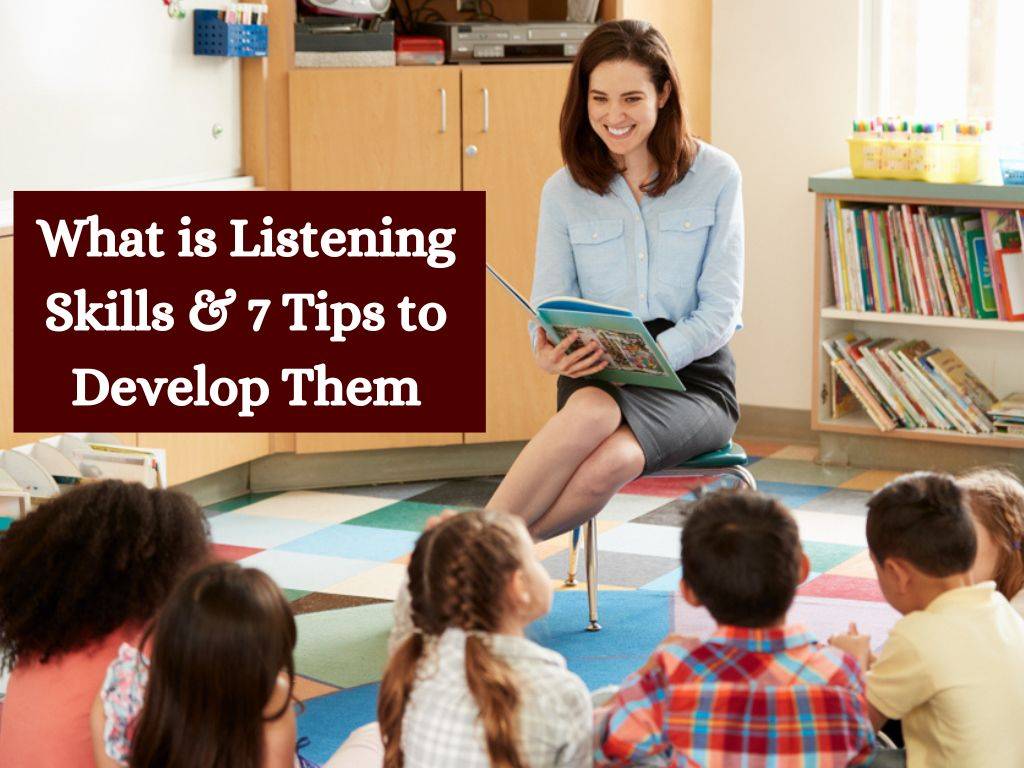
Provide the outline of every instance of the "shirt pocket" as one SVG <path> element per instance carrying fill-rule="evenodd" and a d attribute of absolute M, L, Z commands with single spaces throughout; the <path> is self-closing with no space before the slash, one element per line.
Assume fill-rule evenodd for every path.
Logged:
<path fill-rule="evenodd" d="M 654 266 L 654 276 L 659 282 L 676 287 L 683 287 L 694 284 L 698 275 L 710 229 L 715 224 L 715 209 L 711 207 L 694 207 L 663 212 L 659 216 L 658 251 Z"/>
<path fill-rule="evenodd" d="M 569 225 L 569 235 L 582 298 L 601 299 L 614 294 L 626 280 L 625 265 L 624 224 L 621 219 L 607 219 Z"/>

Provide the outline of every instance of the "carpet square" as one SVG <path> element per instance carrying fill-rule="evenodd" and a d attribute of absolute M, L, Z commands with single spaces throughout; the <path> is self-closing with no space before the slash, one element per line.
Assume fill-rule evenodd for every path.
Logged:
<path fill-rule="evenodd" d="M 348 521 L 348 525 L 365 526 L 380 529 L 421 532 L 427 519 L 450 508 L 442 505 L 403 500 L 389 504 L 374 511 Z"/>
<path fill-rule="evenodd" d="M 796 483 L 765 481 L 758 480 L 758 490 L 778 498 L 790 509 L 794 509 L 832 490 L 830 486 L 800 484 Z"/>
<path fill-rule="evenodd" d="M 293 614 L 298 615 L 327 611 L 386 602 L 391 602 L 382 599 L 349 595 L 343 595 L 319 592 L 310 592 L 305 594 L 291 603 Z"/>
<path fill-rule="evenodd" d="M 770 458 L 811 462 L 815 462 L 818 458 L 819 454 L 819 448 L 815 445 L 810 445 L 798 444 L 796 445 L 789 445 L 773 453 Z"/>
<path fill-rule="evenodd" d="M 678 567 L 678 559 L 607 551 L 599 551 L 598 562 L 598 582 L 600 586 L 640 587 L 669 572 Z M 556 555 L 541 562 L 553 579 L 564 580 L 567 573 L 567 556 Z M 581 552 L 579 567 L 577 573 L 577 580 L 581 582 L 586 580 L 585 560 Z"/>
<path fill-rule="evenodd" d="M 834 575 L 855 577 L 871 579 L 878 579 L 868 550 L 864 549 L 846 561 L 832 568 L 829 572 Z"/>
<path fill-rule="evenodd" d="M 368 560 L 347 559 L 280 550 L 268 550 L 239 561 L 242 566 L 258 568 L 266 572 L 283 588 L 306 590 L 311 592 L 324 591 L 326 587 L 338 581 L 371 569 L 377 564 Z"/>
<path fill-rule="evenodd" d="M 233 511 L 216 516 L 209 520 L 212 541 L 218 543 L 269 549 L 303 537 L 330 526 L 328 522 L 315 522 L 248 515 L 243 512 Z"/>
<path fill-rule="evenodd" d="M 674 592 L 678 590 L 682 576 L 682 568 L 678 564 L 674 569 L 640 587 L 640 589 L 651 591 Z"/>
<path fill-rule="evenodd" d="M 346 688 L 379 680 L 387 657 L 387 638 L 393 623 L 393 606 L 381 603 L 338 610 L 306 614 L 296 617 L 298 640 L 295 651 L 295 666 L 298 673 L 331 685 Z M 373 719 L 373 709 L 366 713 L 368 721 Z"/>
<path fill-rule="evenodd" d="M 238 510 L 255 503 L 277 496 L 281 492 L 264 492 L 260 493 L 251 493 L 236 497 L 204 507 L 206 514 L 211 517 L 217 515 L 227 512 Z"/>
<path fill-rule="evenodd" d="M 619 494 L 635 494 L 666 498 L 676 498 L 685 494 L 714 480 L 713 476 L 704 475 L 695 477 L 645 476 L 632 481 L 619 490 Z"/>
<path fill-rule="evenodd" d="M 845 489 L 865 491 L 872 493 L 903 474 L 903 472 L 878 470 L 867 470 L 841 483 L 839 487 Z"/>
<path fill-rule="evenodd" d="M 308 536 L 290 542 L 278 548 L 282 550 L 334 557 L 387 562 L 412 551 L 419 534 L 407 531 L 341 524 L 314 532 Z"/>
<path fill-rule="evenodd" d="M 735 440 L 743 447 L 749 457 L 765 458 L 771 456 L 778 451 L 788 447 L 786 443 L 783 442 L 751 439 Z"/>
<path fill-rule="evenodd" d="M 778 459 L 773 456 L 758 462 L 750 468 L 759 484 L 763 481 L 834 487 L 847 480 L 861 473 L 861 469 L 816 464 L 812 462 L 783 459 Z"/>
<path fill-rule="evenodd" d="M 880 602 L 885 602 L 878 583 L 875 579 L 869 579 L 835 575 L 826 573 L 821 575 L 812 582 L 800 588 L 798 594 L 804 596 L 834 598 Z"/>
<path fill-rule="evenodd" d="M 225 561 L 237 561 L 256 554 L 265 550 L 259 548 L 213 543 L 210 547 L 215 558 Z"/>
<path fill-rule="evenodd" d="M 803 504 L 800 508 L 817 511 L 855 515 L 864 520 L 867 514 L 867 501 L 870 497 L 869 493 L 855 490 L 836 488 Z"/>
<path fill-rule="evenodd" d="M 350 494 L 327 493 L 319 491 L 291 491 L 245 507 L 245 514 L 283 519 L 301 520 L 329 524 L 341 523 L 366 514 L 389 504 L 390 500 L 380 498 Z"/>
<path fill-rule="evenodd" d="M 322 489 L 325 492 L 375 497 L 393 500 L 403 500 L 420 493 L 425 492 L 443 483 L 445 481 L 429 481 L 425 482 L 397 483 L 374 485 L 368 485 Z"/>
<path fill-rule="evenodd" d="M 445 506 L 474 507 L 482 508 L 488 504 L 503 477 L 499 476 L 468 479 L 450 480 L 424 492 L 415 495 L 407 500 L 423 503 L 436 504 Z"/>
<path fill-rule="evenodd" d="M 598 552 L 614 552 L 672 559 L 677 566 L 680 553 L 680 541 L 681 529 L 673 530 L 666 526 L 635 523 L 625 523 L 598 538 Z"/>
<path fill-rule="evenodd" d="M 818 573 L 828 572 L 864 550 L 859 546 L 836 543 L 812 541 L 802 541 L 802 547 L 811 563 L 811 570 Z"/>
<path fill-rule="evenodd" d="M 609 520 L 628 522 L 634 520 L 645 514 L 662 506 L 665 502 L 665 497 L 654 495 L 650 496 L 637 493 L 618 493 L 612 497 L 598 516 L 598 521 Z"/>
<path fill-rule="evenodd" d="M 296 674 L 294 684 L 293 694 L 296 699 L 302 702 L 338 691 L 340 688 L 300 675 Z"/>
<path fill-rule="evenodd" d="M 691 496 L 679 498 L 663 504 L 659 507 L 637 518 L 633 522 L 642 524 L 666 526 L 678 529 L 682 526 L 684 513 L 695 499 Z"/>
<path fill-rule="evenodd" d="M 792 512 L 798 524 L 801 540 L 849 545 L 861 549 L 866 547 L 865 523 L 862 517 L 847 514 L 797 509 Z"/>
<path fill-rule="evenodd" d="M 394 600 L 407 571 L 405 566 L 393 563 L 378 563 L 373 567 L 348 578 L 339 581 L 319 591 L 348 595 L 377 598 L 390 601 Z"/>

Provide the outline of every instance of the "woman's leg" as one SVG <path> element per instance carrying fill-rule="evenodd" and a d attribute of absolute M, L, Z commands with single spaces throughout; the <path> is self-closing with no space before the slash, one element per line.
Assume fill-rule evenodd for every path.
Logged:
<path fill-rule="evenodd" d="M 487 507 L 517 514 L 529 525 L 547 512 L 582 462 L 618 428 L 621 421 L 621 412 L 613 397 L 600 388 L 588 386 L 577 390 L 570 396 L 561 410 L 548 421 L 523 449 L 488 503 Z"/>
<path fill-rule="evenodd" d="M 645 457 L 640 445 L 630 428 L 623 424 L 582 462 L 549 509 L 531 524 L 530 531 L 536 539 L 543 540 L 575 528 L 601 511 L 610 499 L 621 487 L 641 474 L 645 464 Z"/>

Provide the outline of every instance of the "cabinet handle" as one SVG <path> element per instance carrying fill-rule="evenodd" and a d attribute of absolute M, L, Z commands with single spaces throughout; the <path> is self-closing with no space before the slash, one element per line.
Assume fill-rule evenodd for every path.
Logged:
<path fill-rule="evenodd" d="M 440 133 L 446 133 L 447 129 L 447 96 L 445 88 L 440 88 L 441 120 Z"/>
<path fill-rule="evenodd" d="M 489 92 L 487 88 L 482 88 L 483 100 L 483 125 L 482 132 L 487 133 L 489 130 Z"/>

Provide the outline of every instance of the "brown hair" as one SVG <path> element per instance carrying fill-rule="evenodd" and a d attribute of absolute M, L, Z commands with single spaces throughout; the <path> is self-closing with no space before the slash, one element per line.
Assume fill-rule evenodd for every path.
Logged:
<path fill-rule="evenodd" d="M 1024 536 L 1024 487 L 1018 478 L 1008 471 L 992 468 L 978 468 L 965 473 L 958 478 L 958 482 L 967 493 L 970 509 L 972 513 L 989 533 L 999 550 L 995 579 L 998 590 L 1008 598 L 1013 598 L 1024 586 L 1024 554 L 1021 549 Z"/>
<path fill-rule="evenodd" d="M 192 497 L 175 490 L 149 489 L 138 483 L 109 480 L 81 485 L 41 504 L 36 511 L 17 521 L 0 538 L 0 653 L 3 665 L 9 667 L 19 660 L 42 662 L 87 647 L 123 627 L 136 630 L 148 624 L 182 576 L 209 557 L 208 526 L 202 510 Z"/>
<path fill-rule="evenodd" d="M 156 766 L 168 768 L 258 768 L 263 764 L 263 724 L 281 717 L 291 705 L 291 689 L 294 683 L 293 651 L 296 640 L 296 629 L 290 606 L 276 584 L 263 571 L 243 568 L 234 563 L 219 563 L 205 567 L 183 581 L 169 599 L 152 629 L 153 649 L 145 700 L 133 740 L 129 768 Z M 275 692 L 280 671 L 285 670 L 289 680 L 289 695 L 280 711 L 264 716 L 264 710 Z"/>
<path fill-rule="evenodd" d="M 643 188 L 651 196 L 660 196 L 687 174 L 697 154 L 697 142 L 689 131 L 682 102 L 678 74 L 666 40 L 649 22 L 634 20 L 619 20 L 604 23 L 591 32 L 582 43 L 573 64 L 560 120 L 560 134 L 562 155 L 570 173 L 577 184 L 598 194 L 606 194 L 615 175 L 620 172 L 606 146 L 590 125 L 588 111 L 588 100 L 591 73 L 600 64 L 607 61 L 631 61 L 646 67 L 659 96 L 666 83 L 670 84 L 668 99 L 659 111 L 656 124 L 646 143 L 658 167 L 658 176 Z"/>
<path fill-rule="evenodd" d="M 382 680 L 378 704 L 378 717 L 385 746 L 384 768 L 402 768 L 405 759 L 401 749 L 402 722 L 405 708 L 428 638 L 435 638 L 451 627 L 466 631 L 466 681 L 480 712 L 491 764 L 497 768 L 527 768 L 518 748 L 518 689 L 511 669 L 491 651 L 487 639 L 478 634 L 498 631 L 506 605 L 503 596 L 509 577 L 522 566 L 520 554 L 519 519 L 509 514 L 484 510 L 471 510 L 445 521 L 419 536 L 408 570 L 413 622 L 417 630 L 395 652 L 388 664 Z"/>

